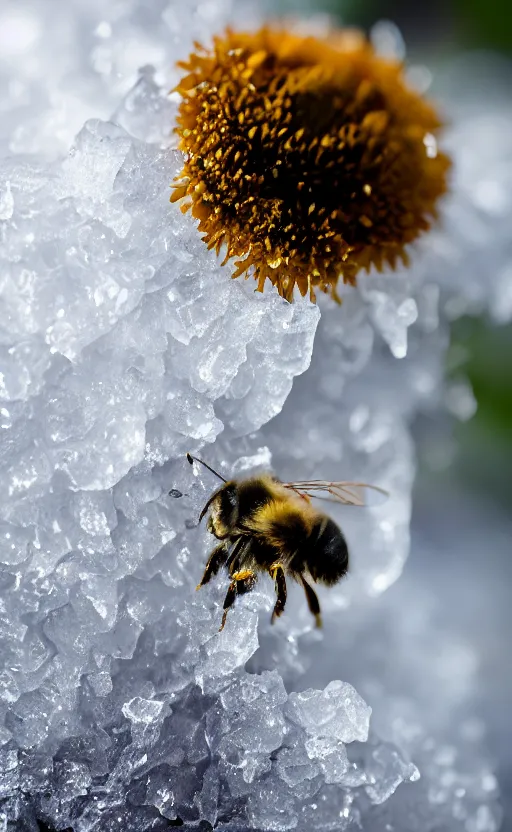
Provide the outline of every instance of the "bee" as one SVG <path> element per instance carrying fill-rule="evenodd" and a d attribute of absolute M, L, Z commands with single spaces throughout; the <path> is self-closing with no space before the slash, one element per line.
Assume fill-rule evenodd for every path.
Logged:
<path fill-rule="evenodd" d="M 318 627 L 322 626 L 319 600 L 309 580 L 332 587 L 346 575 L 349 565 L 349 553 L 347 543 L 341 530 L 329 516 L 317 510 L 312 504 L 311 497 L 354 506 L 365 506 L 367 488 L 378 494 L 388 495 L 383 489 L 362 483 L 320 481 L 282 482 L 268 472 L 250 478 L 227 480 L 202 460 L 187 453 L 189 464 L 200 463 L 224 483 L 211 495 L 201 512 L 199 522 L 208 514 L 207 528 L 220 542 L 210 553 L 198 590 L 209 582 L 222 567 L 226 568 L 231 579 L 224 601 L 220 632 L 224 628 L 228 612 L 238 596 L 252 591 L 260 573 L 268 573 L 274 582 L 276 598 L 271 620 L 272 624 L 284 612 L 287 596 L 286 578 L 291 577 L 303 587 L 308 605 Z"/>

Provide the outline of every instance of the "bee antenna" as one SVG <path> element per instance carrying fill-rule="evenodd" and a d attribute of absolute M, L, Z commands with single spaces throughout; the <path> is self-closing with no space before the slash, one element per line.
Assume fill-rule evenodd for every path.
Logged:
<path fill-rule="evenodd" d="M 193 456 L 188 452 L 186 455 L 188 462 L 192 465 L 194 461 L 201 464 L 217 477 L 224 482 L 227 482 L 227 480 L 211 467 L 201 459 Z"/>

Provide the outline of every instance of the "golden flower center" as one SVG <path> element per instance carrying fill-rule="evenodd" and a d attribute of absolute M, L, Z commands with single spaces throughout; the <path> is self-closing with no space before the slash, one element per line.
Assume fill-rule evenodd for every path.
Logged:
<path fill-rule="evenodd" d="M 359 35 L 344 32 L 325 40 L 300 37 L 265 28 L 255 34 L 231 33 L 215 40 L 212 51 L 198 49 L 182 66 L 187 72 L 177 88 L 182 95 L 177 130 L 187 159 L 171 201 L 184 200 L 183 211 L 191 207 L 209 248 L 226 246 L 226 260 L 237 256 L 235 276 L 254 273 L 261 291 L 267 278 L 290 300 L 295 286 L 314 297 L 314 286 L 334 294 L 338 278 L 354 284 L 358 270 L 395 264 L 406 259 L 405 246 L 430 225 L 437 199 L 446 190 L 447 157 L 437 151 L 435 135 L 440 123 L 433 108 L 405 86 L 400 63 L 377 57 L 369 44 Z"/>

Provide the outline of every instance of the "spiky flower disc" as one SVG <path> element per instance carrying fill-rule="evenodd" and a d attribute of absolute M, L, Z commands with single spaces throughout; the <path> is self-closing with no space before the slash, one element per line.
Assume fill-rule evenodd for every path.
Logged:
<path fill-rule="evenodd" d="M 285 298 L 292 299 L 294 286 L 314 299 L 314 286 L 335 295 L 338 278 L 354 285 L 358 271 L 406 260 L 405 246 L 428 227 L 438 198 L 445 190 L 449 159 L 437 150 L 435 132 L 441 125 L 434 109 L 406 86 L 400 62 L 380 58 L 361 34 L 346 30 L 321 41 L 266 28 L 254 33 L 225 33 L 209 51 L 198 45 L 187 61 L 179 65 L 187 71 L 177 88 L 182 96 L 177 129 L 187 161 L 170 200 L 184 199 L 182 211 L 191 207 L 209 248 L 227 247 L 226 259 L 237 257 L 235 277 L 253 272 L 262 291 L 267 277 Z"/>

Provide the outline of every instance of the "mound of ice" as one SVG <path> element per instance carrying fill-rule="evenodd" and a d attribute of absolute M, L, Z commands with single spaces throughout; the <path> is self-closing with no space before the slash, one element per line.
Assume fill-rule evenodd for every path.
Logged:
<path fill-rule="evenodd" d="M 359 290 L 346 290 L 342 310 L 323 300 L 320 309 L 301 299 L 291 306 L 270 290 L 260 296 L 250 282 L 233 281 L 201 241 L 193 222 L 169 204 L 169 184 L 182 165 L 171 136 L 176 103 L 168 94 L 174 62 L 192 43 L 249 9 L 229 2 L 126 4 L 120 7 L 75 0 L 63 9 L 50 33 L 42 28 L 44 7 L 28 0 L 0 11 L 3 53 L 0 75 L 9 85 L 0 137 L 6 151 L 0 163 L 0 491 L 1 637 L 0 819 L 4 829 L 37 830 L 39 822 L 58 830 L 163 830 L 173 825 L 224 830 L 344 829 L 356 822 L 371 830 L 389 811 L 393 828 L 411 829 L 410 816 L 458 830 L 461 804 L 467 832 L 493 832 L 495 794 L 487 779 L 478 784 L 482 751 L 472 745 L 476 775 L 452 764 L 467 753 L 461 742 L 444 755 L 442 720 L 426 727 L 424 709 L 407 705 L 393 684 L 383 689 L 377 660 L 371 677 L 385 711 L 376 728 L 370 726 L 370 708 L 333 661 L 324 690 L 295 690 L 313 650 L 329 655 L 368 597 L 380 594 L 398 578 L 408 553 L 414 455 L 409 423 L 419 411 L 437 412 L 446 406 L 463 415 L 473 407 L 467 388 L 449 388 L 442 379 L 449 319 L 464 311 L 487 308 L 501 321 L 511 316 L 508 233 L 512 207 L 503 183 L 510 174 L 510 149 L 502 126 L 512 122 L 506 108 L 481 110 L 462 107 L 450 136 L 457 160 L 454 194 L 446 203 L 443 226 L 423 241 L 413 270 L 361 280 Z M 217 633 L 225 581 L 221 575 L 200 593 L 193 593 L 211 540 L 197 525 L 198 512 L 214 485 L 213 476 L 193 473 L 183 454 L 201 449 L 211 464 L 235 475 L 272 464 L 282 478 L 358 478 L 390 489 L 389 502 L 364 512 L 348 509 L 332 512 L 346 530 L 353 556 L 350 580 L 321 597 L 326 616 L 326 641 L 317 641 L 303 597 L 292 591 L 284 619 L 270 629 L 272 587 L 264 580 L 230 612 L 224 632 Z M 367 631 L 353 653 L 368 650 L 374 637 Z M 442 700 L 454 718 L 459 699 Z M 136 67 L 151 60 L 159 71 L 146 67 L 135 80 Z"/>

